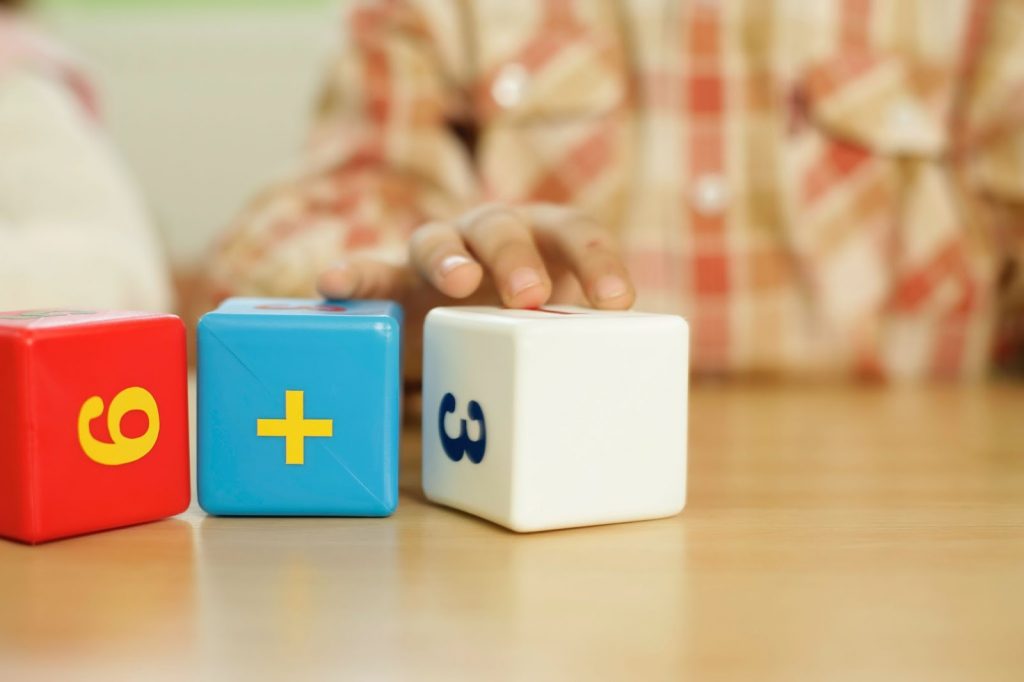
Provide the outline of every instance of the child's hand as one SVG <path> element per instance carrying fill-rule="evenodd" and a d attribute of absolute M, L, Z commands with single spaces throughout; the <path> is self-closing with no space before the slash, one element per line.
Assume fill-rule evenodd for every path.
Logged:
<path fill-rule="evenodd" d="M 546 204 L 512 208 L 489 204 L 469 212 L 453 223 L 431 222 L 417 229 L 410 240 L 409 264 L 401 266 L 368 259 L 353 259 L 339 264 L 322 274 L 317 283 L 321 293 L 328 298 L 391 298 L 414 308 L 427 308 L 457 299 L 487 300 L 516 308 L 538 307 L 552 300 L 585 304 L 604 309 L 625 309 L 631 306 L 635 296 L 633 286 L 610 233 L 574 209 Z"/>

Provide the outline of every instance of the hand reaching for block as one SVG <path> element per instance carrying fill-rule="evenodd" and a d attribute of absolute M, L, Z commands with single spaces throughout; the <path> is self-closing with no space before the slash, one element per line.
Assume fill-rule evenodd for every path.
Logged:
<path fill-rule="evenodd" d="M 392 299 L 401 303 L 406 313 L 406 374 L 417 378 L 420 374 L 422 320 L 433 307 L 458 304 L 500 305 L 511 308 L 533 308 L 550 303 L 580 305 L 609 310 L 624 310 L 632 306 L 636 292 L 610 231 L 574 208 L 547 204 L 533 204 L 516 207 L 485 205 L 471 211 L 456 220 L 430 222 L 416 230 L 409 241 L 408 262 L 397 264 L 369 258 L 355 258 L 338 263 L 320 276 L 317 285 L 326 298 Z"/>

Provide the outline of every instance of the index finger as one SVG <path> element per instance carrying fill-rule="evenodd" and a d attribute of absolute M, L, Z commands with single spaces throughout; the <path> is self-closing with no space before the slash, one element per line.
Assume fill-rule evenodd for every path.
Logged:
<path fill-rule="evenodd" d="M 520 212 L 504 206 L 488 205 L 471 212 L 459 221 L 458 228 L 471 252 L 489 271 L 504 305 L 513 308 L 539 307 L 548 301 L 552 290 L 552 282 L 536 244 L 529 224 Z"/>

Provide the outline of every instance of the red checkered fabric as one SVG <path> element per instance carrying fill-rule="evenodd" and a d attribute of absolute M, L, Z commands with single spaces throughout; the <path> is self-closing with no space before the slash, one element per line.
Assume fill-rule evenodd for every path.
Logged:
<path fill-rule="evenodd" d="M 707 373 L 785 373 L 898 377 L 980 377 L 991 365 L 994 350 L 1012 356 L 1021 346 L 1024 278 L 1016 268 L 1024 253 L 1024 3 L 1020 0 L 680 0 L 392 1 L 354 3 L 345 16 L 343 45 L 330 70 L 309 147 L 298 170 L 257 197 L 218 244 L 210 271 L 218 294 L 309 294 L 317 272 L 338 256 L 359 251 L 401 260 L 410 231 L 427 219 L 450 217 L 484 201 L 570 203 L 592 214 L 616 231 L 638 287 L 641 309 L 682 313 L 692 322 L 694 368 Z"/>

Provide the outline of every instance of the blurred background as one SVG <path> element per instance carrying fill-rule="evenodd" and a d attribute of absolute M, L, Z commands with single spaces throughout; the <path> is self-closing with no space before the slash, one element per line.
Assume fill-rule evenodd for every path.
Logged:
<path fill-rule="evenodd" d="M 641 308 L 689 311 L 694 319 L 706 313 L 709 324 L 695 323 L 701 337 L 712 372 L 732 364 L 770 371 L 816 363 L 895 374 L 980 375 L 987 366 L 989 330 L 1012 318 L 999 333 L 1001 363 L 1018 365 L 1020 282 L 1015 263 L 995 263 L 1008 274 L 997 283 L 974 251 L 981 250 L 960 223 L 966 215 L 982 229 L 1016 220 L 1019 186 L 1016 148 L 1009 144 L 997 154 L 988 127 L 1015 140 L 1017 122 L 1012 113 L 984 122 L 976 154 L 928 152 L 978 131 L 946 129 L 948 109 L 961 91 L 953 83 L 963 77 L 955 40 L 943 37 L 960 35 L 956 18 L 939 22 L 947 33 L 917 30 L 897 3 L 834 2 L 815 12 L 780 13 L 796 32 L 821 22 L 821 34 L 835 39 L 784 57 L 765 51 L 763 63 L 722 70 L 728 76 L 705 88 L 705 76 L 686 80 L 701 93 L 661 92 L 662 80 L 651 79 L 651 102 L 689 103 L 679 117 L 656 117 L 664 131 L 646 123 L 636 129 L 654 133 L 634 140 L 644 150 L 633 168 L 610 156 L 606 168 L 611 175 L 640 173 L 678 180 L 631 197 L 622 219 L 638 236 L 622 237 L 632 263 L 645 263 Z M 198 294 L 198 274 L 214 237 L 221 234 L 246 203 L 297 158 L 317 92 L 339 30 L 341 0 L 0 0 L 0 6 L 27 5 L 50 35 L 85 59 L 102 107 L 104 127 L 135 178 L 163 242 L 185 320 L 192 320 L 219 296 L 238 290 L 300 291 L 333 254 L 319 245 L 366 238 L 365 232 L 319 225 L 285 244 L 274 235 L 255 236 L 222 271 L 219 283 L 212 267 L 205 297 Z M 0 296 L 10 293 L 8 309 L 50 307 L 84 292 L 46 288 L 52 283 L 88 281 L 92 270 L 108 267 L 112 275 L 88 302 L 124 295 L 129 303 L 101 307 L 164 308 L 171 305 L 166 276 L 146 277 L 160 268 L 148 227 L 144 231 L 133 192 L 111 179 L 111 195 L 121 195 L 121 206 L 89 207 L 89 199 L 102 196 L 88 182 L 100 176 L 83 163 L 80 175 L 64 172 L 62 189 L 75 200 L 52 201 L 48 195 L 20 202 L 43 214 L 11 217 L 11 242 L 0 242 Z M 743 130 L 760 131 L 750 139 L 729 124 L 722 135 L 709 126 L 708 139 L 723 139 L 720 159 L 692 177 L 682 171 L 688 160 L 662 143 L 662 132 L 683 136 L 687 127 L 700 129 L 698 114 L 726 118 L 725 100 L 741 108 L 750 102 L 747 84 L 761 81 L 759 68 L 774 76 L 761 94 L 770 105 L 772 125 L 762 124 L 759 108 L 742 117 Z M 1017 27 L 1024 24 L 1022 12 L 996 53 L 991 81 L 993 112 L 1012 111 L 1002 100 L 1020 89 Z M 691 250 L 685 236 L 696 216 L 721 216 L 736 215 L 736 234 L 758 235 L 717 242 Z M 560 158 L 568 149 L 529 152 L 523 168 L 605 179 L 589 154 L 579 157 L 586 173 L 562 169 Z M 21 132 L 44 117 L 28 115 L 6 126 L 9 147 L 44 146 L 58 138 L 42 127 L 36 139 Z M 46 195 L 47 183 L 33 181 L 17 165 L 17 154 L 7 154 L 10 196 Z M 752 158 L 748 145 L 755 142 L 773 150 L 771 160 L 747 166 L 734 164 L 738 177 L 724 171 L 726 158 Z M 283 194 L 272 226 L 306 218 L 306 205 Z M 535 180 L 516 178 L 501 192 L 489 189 L 488 196 L 516 201 L 542 195 L 522 193 Z M 995 178 L 972 188 L 958 180 L 960 172 L 983 162 Z M 93 230 L 113 226 L 101 239 L 78 229 L 85 246 L 104 245 L 87 254 L 67 237 L 90 219 Z M 991 311 L 978 285 L 1006 290 L 1006 313 Z M 885 77 L 848 68 L 861 63 L 864 49 L 887 57 L 876 64 Z M 518 92 L 530 77 L 521 63 L 508 63 L 510 88 Z M 51 149 L 52 162 L 41 153 L 38 166 L 66 171 L 76 167 Z M 819 74 L 826 81 L 843 76 L 832 95 L 813 94 Z M 907 45 L 919 45 L 905 55 L 894 49 L 896 26 L 905 26 Z M 843 41 L 855 19 L 859 39 L 877 41 L 847 49 Z M 565 200 L 588 209 L 591 198 L 587 186 Z M 781 208 L 764 214 L 750 202 L 768 197 Z M 573 137 L 560 128 L 558 135 L 547 130 L 532 143 Z M 394 218 L 372 213 L 372 225 L 404 224 Z M 704 10 L 693 10 L 694 31 L 704 31 Z M 857 121 L 888 121 L 875 135 Z M 911 228 L 915 235 L 895 258 L 892 251 Z M 365 195 L 369 212 L 379 196 L 355 188 L 352 195 Z M 807 245 L 793 246 L 792 230 L 808 236 Z M 258 267 L 245 259 L 260 251 L 267 256 Z M 936 94 L 919 94 L 918 74 Z M 843 283 L 871 277 L 871 284 L 850 288 Z M 920 149 L 919 132 L 926 127 L 929 142 Z M 354 185 L 331 182 L 331 191 L 349 189 Z M 723 50 L 721 65 L 732 64 L 735 57 Z M 694 159 L 702 156 L 703 145 L 691 144 Z M 124 282 L 149 284 L 138 293 Z M 828 191 L 803 192 L 820 182 Z M 501 99 L 501 88 L 480 91 Z M 32 249 L 17 249 L 38 234 Z M 785 173 L 763 171 L 776 162 Z M 665 39 L 668 44 L 684 34 L 673 31 Z M 506 79 L 503 66 L 492 87 Z M 774 27 L 757 19 L 750 27 Z M 512 146 L 491 145 L 502 154 Z M 731 326 L 751 332 L 725 333 Z M 96 138 L 90 126 L 81 137 Z M 744 350 L 729 350 L 728 339 Z M 309 254 L 324 256 L 318 265 Z M 709 3 L 680 3 L 694 8 Z M 747 45 L 746 37 L 729 45 Z M 692 268 L 680 256 L 693 257 Z M 332 216 L 340 226 L 345 216 Z"/>
<path fill-rule="evenodd" d="M 84 59 L 99 91 L 105 125 L 140 184 L 165 243 L 179 286 L 187 288 L 210 239 L 227 224 L 253 192 L 293 157 L 302 140 L 324 62 L 337 34 L 332 29 L 339 13 L 337 0 L 40 0 L 33 10 L 42 26 Z"/>

